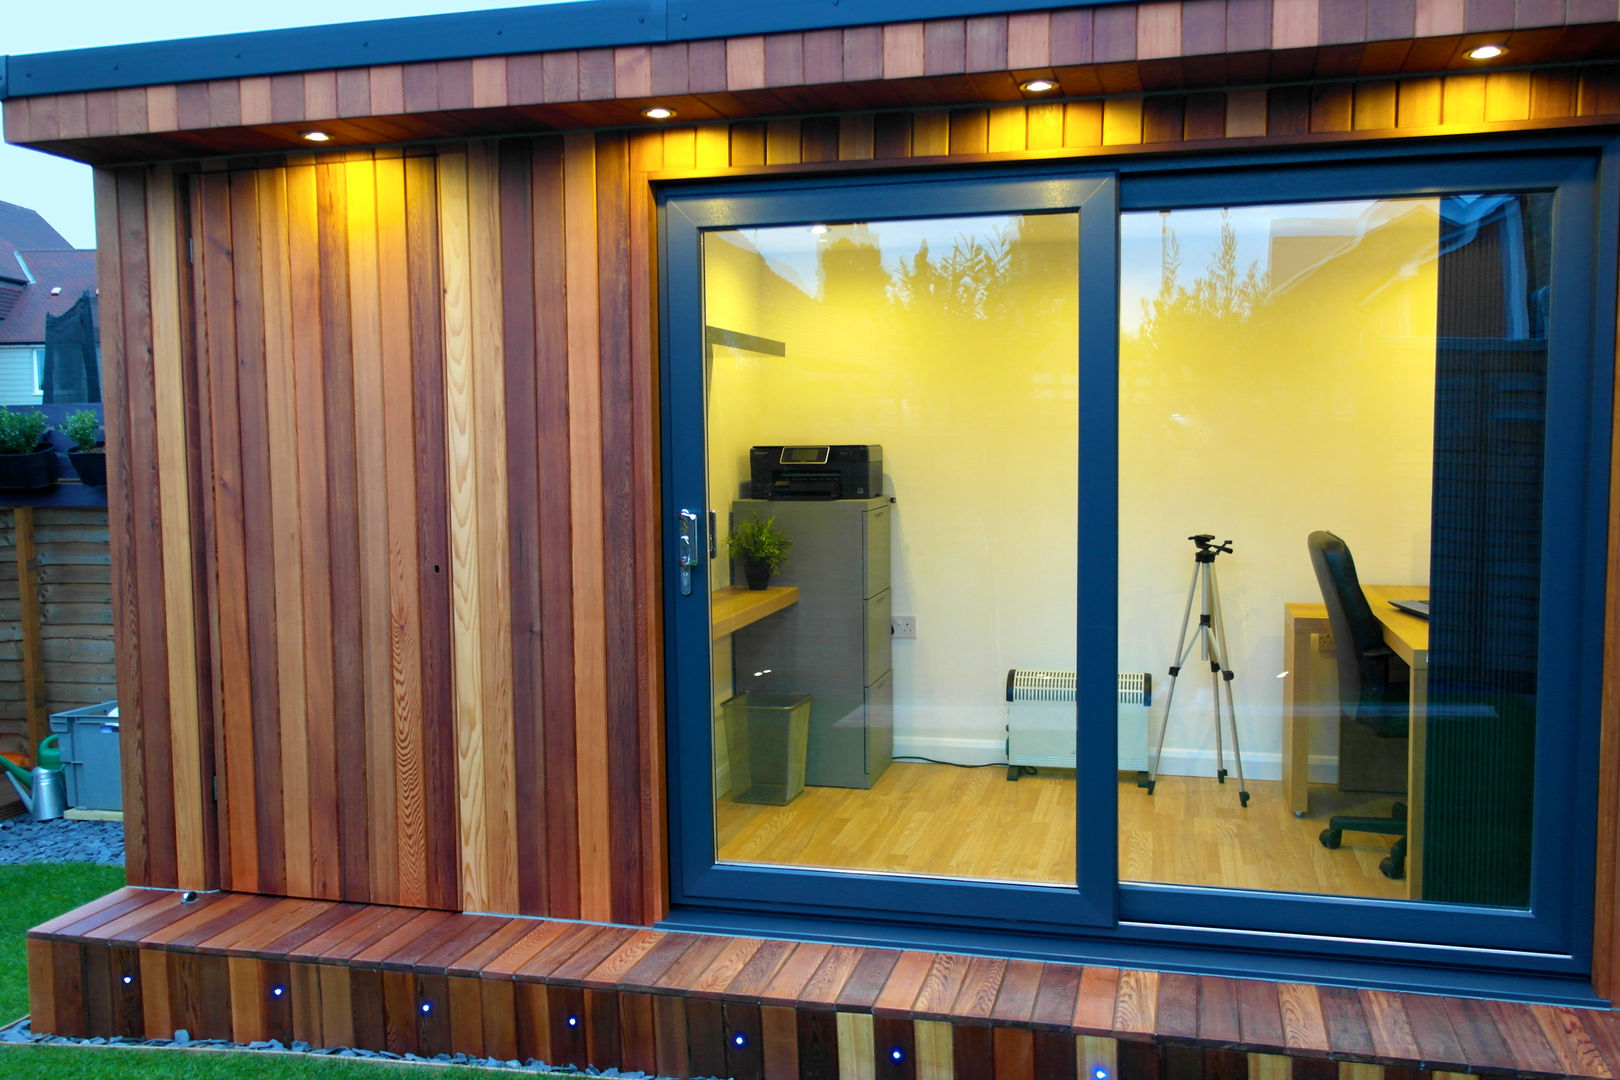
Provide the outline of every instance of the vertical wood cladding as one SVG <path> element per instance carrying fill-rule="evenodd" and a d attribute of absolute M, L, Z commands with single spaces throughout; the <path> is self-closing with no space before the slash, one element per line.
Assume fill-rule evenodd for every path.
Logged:
<path fill-rule="evenodd" d="M 243 161 L 208 168 L 128 167 L 98 172 L 115 601 L 132 883 L 636 923 L 659 918 L 666 900 L 656 458 L 655 264 L 650 173 L 855 161 L 1097 153 L 1350 132 L 1480 130 L 1480 116 L 1520 116 L 1552 124 L 1612 116 L 1620 99 L 1617 67 L 1591 66 L 1490 83 L 1422 77 L 1345 83 L 1302 95 L 1292 88 L 840 116 L 508 139 Z M 925 64 L 927 35 L 897 36 L 883 64 Z M 955 64 L 957 39 L 934 35 Z"/>
<path fill-rule="evenodd" d="M 102 174 L 104 244 L 124 267 L 109 295 L 109 426 L 119 484 L 111 516 L 122 580 L 118 600 L 123 661 L 135 683 L 124 708 L 134 792 L 149 818 L 131 827 L 133 883 L 622 921 L 656 918 L 663 882 L 621 868 L 649 865 L 662 796 L 648 779 L 653 690 L 633 672 L 650 671 L 652 570 L 640 547 L 652 534 L 651 380 L 632 371 L 631 340 L 647 328 L 630 314 L 628 143 L 582 136 L 567 155 L 560 139 L 470 143 L 423 156 L 367 152 L 187 174 L 136 167 Z"/>

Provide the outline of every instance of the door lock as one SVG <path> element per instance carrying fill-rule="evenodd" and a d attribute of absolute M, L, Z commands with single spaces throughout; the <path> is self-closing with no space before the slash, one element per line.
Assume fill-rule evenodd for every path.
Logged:
<path fill-rule="evenodd" d="M 680 592 L 684 597 L 690 595 L 692 590 L 692 567 L 697 566 L 702 548 L 698 532 L 699 515 L 693 511 L 682 509 L 677 514 L 678 533 L 677 548 L 677 561 L 679 570 Z"/>

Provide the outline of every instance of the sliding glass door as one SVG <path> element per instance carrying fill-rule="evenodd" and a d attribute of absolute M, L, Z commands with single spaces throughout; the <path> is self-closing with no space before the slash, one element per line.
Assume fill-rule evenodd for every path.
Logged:
<path fill-rule="evenodd" d="M 1051 182 L 905 183 L 672 203 L 696 228 L 671 233 L 670 263 L 697 271 L 672 304 L 670 394 L 679 402 L 671 448 L 689 466 L 674 473 L 678 578 L 672 605 L 681 630 L 682 790 L 708 810 L 682 823 L 682 856 L 698 880 L 788 900 L 794 891 L 891 889 L 927 912 L 952 895 L 1013 912 L 1034 902 L 1058 917 L 1094 921 L 1105 916 L 1082 888 L 1082 865 L 1110 893 L 1108 807 L 1082 808 L 1077 779 L 1092 771 L 1105 792 L 1115 772 L 1111 730 L 1088 732 L 1078 713 L 1079 454 L 1082 349 L 1089 335 L 1106 358 L 1113 342 L 1112 280 L 1081 276 L 1083 247 L 1111 263 L 1115 213 L 1107 180 Z"/>
<path fill-rule="evenodd" d="M 1057 171 L 709 186 L 667 192 L 663 205 L 666 607 L 676 909 L 847 918 L 932 932 L 1039 934 L 1045 953 L 1252 947 L 1259 956 L 1423 964 L 1437 947 L 1461 967 L 1566 975 L 1588 963 L 1595 793 L 1612 347 L 1592 332 L 1614 320 L 1613 224 L 1598 215 L 1598 159 L 1585 149 L 1507 156 L 1483 146 L 1442 160 L 1413 151 L 1379 160 L 1120 162 L 1118 179 Z"/>

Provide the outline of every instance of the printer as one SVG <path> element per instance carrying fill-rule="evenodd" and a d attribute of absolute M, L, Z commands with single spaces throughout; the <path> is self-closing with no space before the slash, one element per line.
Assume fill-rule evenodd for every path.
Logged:
<path fill-rule="evenodd" d="M 882 495 L 882 448 L 878 445 L 778 445 L 752 447 L 750 453 L 750 495 L 754 499 L 799 500 L 869 499 Z"/>

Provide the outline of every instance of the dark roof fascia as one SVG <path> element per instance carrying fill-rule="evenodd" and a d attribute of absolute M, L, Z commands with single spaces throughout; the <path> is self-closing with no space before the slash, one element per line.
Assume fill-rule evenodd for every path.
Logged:
<path fill-rule="evenodd" d="M 0 99 L 320 70 L 692 40 L 1038 10 L 1069 6 L 1102 6 L 1128 0 L 842 0 L 581 0 L 490 11 L 409 17 L 0 57 Z"/>

